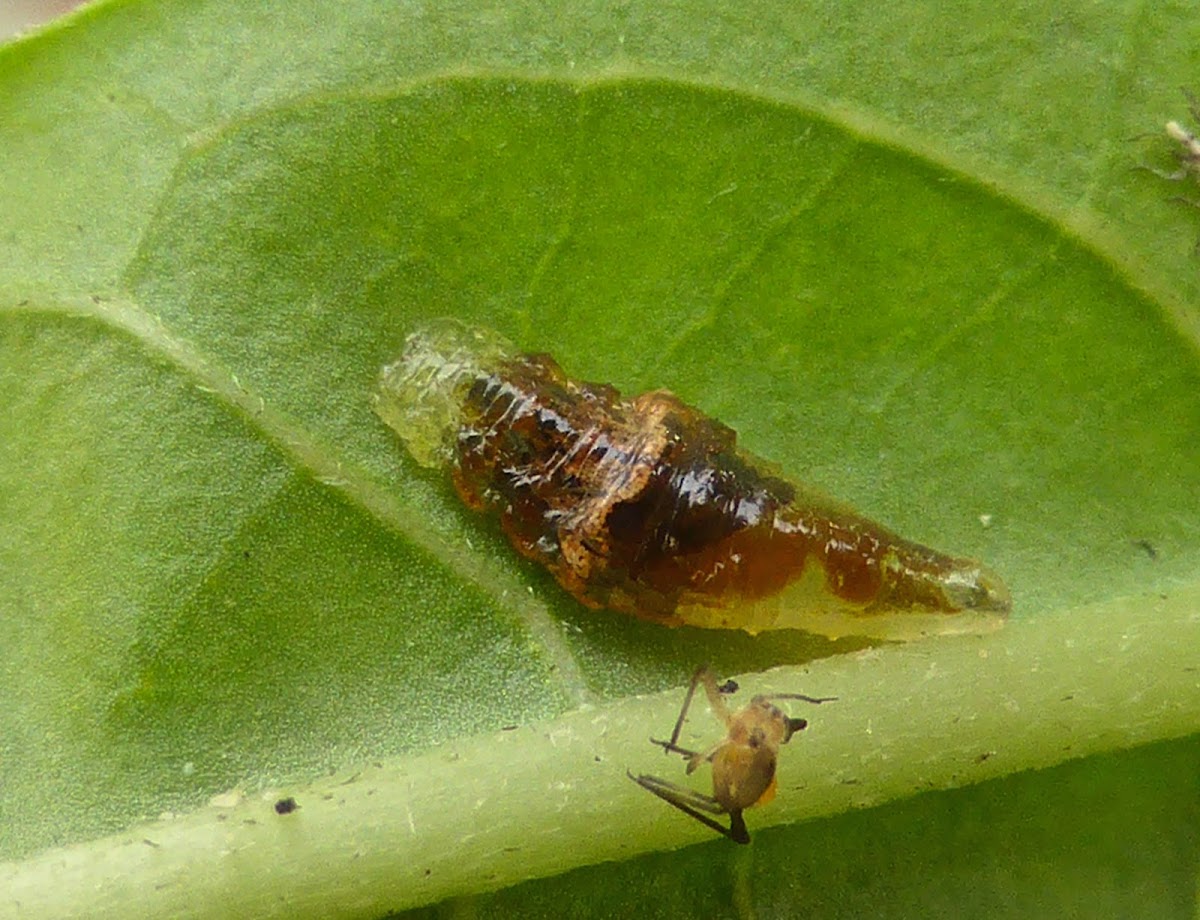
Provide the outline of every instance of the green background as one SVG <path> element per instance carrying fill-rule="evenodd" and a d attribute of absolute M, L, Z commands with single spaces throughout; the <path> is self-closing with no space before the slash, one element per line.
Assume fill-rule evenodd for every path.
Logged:
<path fill-rule="evenodd" d="M 0 619 L 0 860 L 1 912 L 151 909 L 370 917 L 453 897 L 441 910 L 596 916 L 639 909 L 670 915 L 1062 915 L 1191 916 L 1197 884 L 1197 732 L 1200 728 L 1200 325 L 1197 321 L 1199 212 L 1166 199 L 1197 192 L 1134 167 L 1175 168 L 1163 121 L 1190 118 L 1178 86 L 1194 80 L 1200 25 L 1185 7 L 928 5 L 750 3 L 256 4 L 105 2 L 0 51 Z M 416 322 L 443 314 L 494 327 L 527 349 L 551 351 L 571 373 L 634 392 L 664 386 L 735 427 L 745 446 L 910 537 L 993 564 L 1014 592 L 1013 623 L 994 637 L 865 650 L 862 641 L 671 630 L 582 609 L 510 550 L 495 524 L 460 509 L 443 474 L 418 469 L 369 410 L 375 376 Z M 704 660 L 726 675 L 785 665 L 767 688 L 839 696 L 782 755 L 780 802 L 748 817 L 755 845 L 736 849 L 644 795 L 622 772 L 676 770 L 643 741 L 670 728 L 687 675 Z M 268 806 L 279 790 L 296 793 L 302 809 L 281 825 Z"/>

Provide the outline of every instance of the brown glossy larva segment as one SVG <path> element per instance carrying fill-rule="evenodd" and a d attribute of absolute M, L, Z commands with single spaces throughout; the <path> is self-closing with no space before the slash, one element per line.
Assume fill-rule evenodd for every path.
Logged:
<path fill-rule="evenodd" d="M 774 473 L 769 464 L 737 447 L 735 431 L 661 389 L 625 399 L 612 386 L 572 381 L 549 355 L 519 353 L 497 334 L 442 319 L 409 335 L 402 358 L 384 369 L 376 402 L 377 413 L 402 436 L 416 460 L 429 465 L 449 463 L 457 491 L 469 507 L 498 513 L 504 531 L 520 553 L 546 566 L 564 588 L 587 606 L 609 608 L 667 624 L 746 629 L 798 628 L 833 636 L 854 635 L 888 638 L 986 630 L 1001 624 L 1011 604 L 1001 580 L 978 563 L 948 556 L 900 537 L 848 509 Z"/>

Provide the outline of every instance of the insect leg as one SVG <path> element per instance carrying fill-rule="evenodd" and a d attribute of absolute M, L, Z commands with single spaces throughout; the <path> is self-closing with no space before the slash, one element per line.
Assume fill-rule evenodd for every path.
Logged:
<path fill-rule="evenodd" d="M 1147 165 L 1138 164 L 1130 168 L 1135 170 L 1148 172 L 1157 177 L 1169 181 L 1176 182 L 1185 180 L 1188 175 L 1187 167 L 1183 167 L 1170 173 Z"/>
<path fill-rule="evenodd" d="M 705 751 L 698 752 L 683 748 L 666 741 L 655 739 L 650 739 L 652 743 L 662 747 L 666 753 L 677 753 L 683 756 L 688 762 L 685 772 L 690 775 L 703 763 L 712 761 L 717 752 L 728 743 L 727 739 L 723 739 Z"/>
<path fill-rule="evenodd" d="M 1180 88 L 1189 106 L 1189 110 L 1191 114 L 1196 121 L 1200 121 L 1200 99 L 1184 86 Z"/>
<path fill-rule="evenodd" d="M 679 785 L 656 776 L 645 774 L 634 775 L 627 770 L 627 775 L 641 786 L 665 799 L 675 802 L 682 802 L 693 808 L 715 815 L 726 815 L 729 811 L 713 797 L 688 787 Z"/>
<path fill-rule="evenodd" d="M 731 721 L 731 716 L 724 699 L 731 691 L 727 689 L 732 685 L 735 690 L 737 686 L 735 682 L 727 682 L 721 686 L 717 684 L 715 675 L 709 667 L 706 665 L 698 669 L 692 680 L 692 692 L 698 682 L 703 682 L 710 705 L 716 715 L 727 727 Z"/>
<path fill-rule="evenodd" d="M 681 755 L 686 758 L 693 758 L 697 756 L 697 752 L 680 747 L 670 741 L 666 741 L 650 738 L 651 743 L 663 748 L 665 753 L 676 753 Z"/>
<path fill-rule="evenodd" d="M 715 688 L 715 679 L 707 665 L 703 665 L 694 673 L 685 696 L 680 712 L 674 727 L 669 741 L 663 741 L 651 738 L 651 742 L 662 747 L 666 753 L 677 753 L 689 758 L 696 757 L 696 752 L 679 747 L 677 743 L 697 686 L 702 681 L 706 681 L 706 687 L 710 684 Z"/>
<path fill-rule="evenodd" d="M 671 735 L 669 745 L 664 745 L 664 750 L 674 750 L 682 753 L 682 750 L 676 747 L 684 722 L 698 683 L 704 674 L 711 674 L 706 664 L 698 669 L 693 676 L 687 691 L 678 717 Z"/>
<path fill-rule="evenodd" d="M 627 770 L 627 775 L 645 789 L 651 792 L 669 804 L 713 830 L 739 843 L 749 843 L 749 835 L 740 810 L 728 811 L 711 797 L 686 787 L 679 786 L 657 777 L 644 774 L 635 776 Z M 727 828 L 709 816 L 730 814 L 731 826 Z"/>
<path fill-rule="evenodd" d="M 724 738 L 705 751 L 693 753 L 690 758 L 686 768 L 686 772 L 689 776 L 703 763 L 708 762 L 712 762 L 717 753 L 729 743 L 728 738 Z"/>
<path fill-rule="evenodd" d="M 703 683 L 711 705 L 717 715 L 727 726 L 731 718 L 723 698 L 735 692 L 738 688 L 736 682 L 731 680 L 717 686 L 715 675 L 708 666 L 704 664 L 694 673 L 669 741 L 663 741 L 651 738 L 651 742 L 662 747 L 666 753 L 677 753 L 689 759 L 688 773 L 693 772 L 700 763 L 711 759 L 715 752 L 725 742 L 720 742 L 708 751 L 698 752 L 680 747 L 677 743 L 698 684 Z"/>

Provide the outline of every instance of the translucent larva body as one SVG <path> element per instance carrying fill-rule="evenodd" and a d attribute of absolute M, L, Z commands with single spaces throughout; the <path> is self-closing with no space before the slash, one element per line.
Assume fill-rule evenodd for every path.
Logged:
<path fill-rule="evenodd" d="M 666 624 L 745 629 L 799 628 L 823 634 L 905 639 L 932 633 L 974 632 L 1000 625 L 1010 608 L 1010 598 L 1001 580 L 975 561 L 950 557 L 900 537 L 844 507 L 775 474 L 765 462 L 736 447 L 736 432 L 661 389 L 625 400 L 612 386 L 574 382 L 550 356 L 521 354 L 496 334 L 442 319 L 412 333 L 401 358 L 382 372 L 375 408 L 423 465 L 450 464 L 456 489 L 468 507 L 495 512 L 512 543 L 524 555 L 546 566 L 565 589 L 588 607 L 606 607 Z"/>

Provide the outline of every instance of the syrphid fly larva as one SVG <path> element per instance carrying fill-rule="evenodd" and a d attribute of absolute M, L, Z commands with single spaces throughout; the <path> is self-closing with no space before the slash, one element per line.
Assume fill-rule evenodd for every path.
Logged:
<path fill-rule="evenodd" d="M 680 754 L 687 760 L 686 774 L 690 775 L 703 763 L 711 763 L 713 791 L 711 796 L 652 775 L 627 773 L 635 782 L 676 808 L 737 843 L 746 844 L 751 840 L 742 815 L 746 809 L 768 803 L 776 795 L 776 769 L 779 750 L 796 732 L 808 727 L 806 719 L 790 717 L 772 702 L 784 699 L 800 700 L 815 704 L 832 701 L 837 698 L 817 698 L 796 694 L 755 695 L 746 707 L 731 713 L 723 697 L 737 684 L 718 685 L 710 668 L 701 667 L 693 676 L 669 742 L 650 739 L 666 752 Z M 725 726 L 726 736 L 706 751 L 694 751 L 679 747 L 678 741 L 698 684 L 703 686 L 713 713 Z M 729 815 L 730 827 L 726 827 L 715 818 Z"/>
<path fill-rule="evenodd" d="M 985 631 L 1002 624 L 1011 606 L 1008 591 L 998 577 L 978 562 L 946 555 L 903 538 L 831 500 L 774 472 L 768 463 L 737 447 L 735 431 L 662 389 L 624 399 L 613 386 L 573 381 L 548 354 L 522 354 L 496 332 L 439 319 L 409 334 L 402 356 L 382 370 L 374 407 L 421 465 L 449 465 L 458 496 L 471 508 L 498 514 L 504 532 L 519 552 L 547 567 L 559 583 L 588 608 L 609 608 L 665 624 L 758 631 L 793 627 L 833 637 L 850 635 L 902 640 L 932 634 Z"/>

